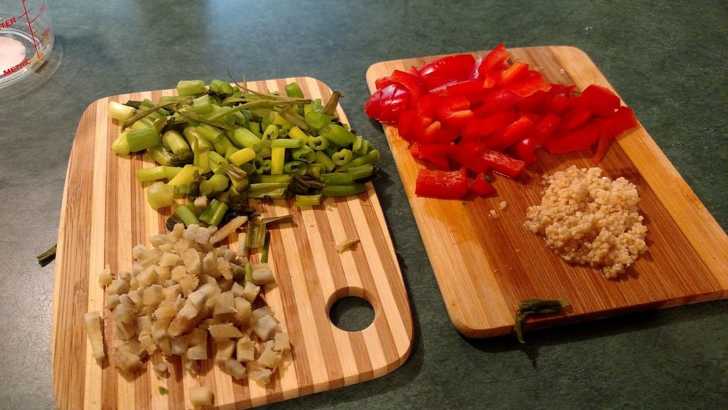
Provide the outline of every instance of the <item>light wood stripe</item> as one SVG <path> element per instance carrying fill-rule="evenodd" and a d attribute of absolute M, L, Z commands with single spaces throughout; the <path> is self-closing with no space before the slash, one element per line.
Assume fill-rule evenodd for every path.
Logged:
<path fill-rule="evenodd" d="M 588 154 L 552 157 L 544 153 L 539 154 L 539 161 L 531 170 L 526 181 L 512 181 L 505 178 L 495 178 L 499 197 L 462 202 L 417 198 L 413 193 L 417 170 L 421 167 L 409 155 L 408 144 L 397 135 L 396 129 L 385 126 L 385 132 L 451 319 L 457 329 L 467 336 L 486 337 L 512 332 L 514 308 L 521 299 L 565 297 L 573 307 L 567 315 L 540 320 L 533 325 L 542 326 L 600 317 L 633 309 L 665 307 L 726 297 L 728 293 L 728 238 L 643 128 L 625 135 L 613 146 L 600 166 L 612 177 L 624 176 L 636 184 L 641 196 L 640 207 L 648 221 L 649 253 L 638 260 L 632 268 L 633 275 L 620 281 L 606 281 L 595 270 L 567 265 L 544 247 L 542 240 L 521 227 L 527 207 L 538 202 L 541 196 L 540 175 L 575 164 L 581 167 L 592 166 Z M 584 52 L 572 47 L 535 47 L 511 50 L 515 59 L 537 66 L 550 81 L 575 85 L 581 89 L 592 83 L 610 85 Z M 432 61 L 440 56 L 390 61 L 373 64 L 366 72 L 370 91 L 375 90 L 375 79 L 391 74 L 393 69 L 404 69 Z M 503 199 L 509 205 L 496 220 L 487 216 Z"/>
<path fill-rule="evenodd" d="M 120 158 L 109 152 L 111 143 L 119 134 L 119 127 L 108 119 L 107 101 L 157 99 L 163 95 L 174 95 L 174 89 L 114 96 L 94 102 L 83 115 L 70 158 L 62 209 L 54 300 L 54 386 L 59 408 L 78 409 L 186 409 L 192 407 L 187 393 L 192 386 L 206 385 L 215 391 L 216 406 L 222 409 L 247 408 L 368 380 L 397 367 L 407 356 L 411 342 L 411 318 L 404 287 L 378 202 L 373 194 L 354 199 L 359 204 L 353 217 L 349 211 L 342 215 L 335 200 L 327 200 L 328 205 L 301 211 L 282 201 L 260 208 L 267 215 L 294 214 L 295 225 L 271 229 L 270 263 L 278 281 L 277 286 L 266 290 L 264 298 L 290 335 L 293 351 L 290 363 L 266 388 L 252 381 L 235 382 L 209 360 L 199 377 L 186 374 L 178 357 L 169 360 L 170 378 L 158 379 L 149 365 L 139 377 L 121 376 L 111 364 L 100 369 L 94 362 L 83 332 L 83 313 L 95 306 L 99 311 L 104 303 L 104 294 L 96 281 L 105 264 L 114 272 L 131 271 L 131 248 L 138 243 L 147 243 L 151 235 L 164 231 L 169 208 L 157 213 L 146 205 L 145 189 L 135 179 L 136 170 L 154 165 L 149 157 Z M 345 332 L 335 327 L 328 318 L 328 308 L 335 299 L 349 293 L 370 299 L 377 312 L 374 325 L 360 332 Z M 307 96 L 330 96 L 331 90 L 308 77 L 249 82 L 251 88 L 263 91 L 281 90 L 290 81 L 298 81 Z M 353 233 L 365 237 L 369 246 L 362 246 L 355 256 L 348 252 L 338 255 L 334 246 Z M 114 328 L 113 319 L 103 323 L 107 352 L 111 353 Z M 234 236 L 227 244 L 233 249 L 238 249 Z M 166 395 L 160 394 L 160 386 L 168 390 Z"/>

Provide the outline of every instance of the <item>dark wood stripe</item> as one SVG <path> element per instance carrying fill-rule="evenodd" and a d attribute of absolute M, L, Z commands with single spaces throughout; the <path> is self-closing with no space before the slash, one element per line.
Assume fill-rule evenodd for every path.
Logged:
<path fill-rule="evenodd" d="M 369 292 L 370 302 L 375 309 L 379 309 L 375 314 L 374 324 L 377 329 L 380 341 L 384 354 L 386 363 L 390 366 L 396 362 L 397 355 L 393 336 L 385 315 L 383 312 L 383 305 L 375 282 L 372 275 L 368 260 L 361 247 L 357 247 L 351 251 L 364 289 Z M 342 199 L 336 199 L 336 205 L 345 231 L 348 238 L 358 237 L 353 219 L 346 200 Z"/>
<path fill-rule="evenodd" d="M 325 205 L 314 207 L 314 213 L 318 229 L 322 239 L 328 264 L 332 275 L 336 290 L 347 288 L 346 278 L 340 258 L 337 253 L 335 247 L 336 246 L 328 217 L 325 210 Z M 373 370 L 366 345 L 360 332 L 347 332 L 354 356 L 357 371 L 364 380 L 373 378 Z M 326 312 L 327 317 L 330 312 Z"/>
<path fill-rule="evenodd" d="M 293 286 L 290 277 L 290 271 L 286 259 L 280 232 L 276 229 L 270 229 L 270 255 L 276 267 L 278 283 L 282 303 L 288 325 L 288 332 L 293 348 L 293 354 L 295 358 L 294 365 L 299 386 L 301 386 L 301 395 L 313 393 L 313 384 L 311 368 L 308 360 L 306 347 L 296 302 L 294 298 Z"/>
<path fill-rule="evenodd" d="M 296 242 L 307 290 L 308 299 L 311 304 L 314 316 L 320 318 L 327 318 L 326 301 L 322 292 L 317 270 L 314 264 L 314 256 L 308 239 L 306 226 L 300 210 L 291 200 L 288 204 L 294 219 L 293 231 Z M 343 386 L 343 373 L 336 345 L 334 340 L 330 320 L 316 320 L 316 328 L 323 355 L 330 386 L 336 388 Z"/>
<path fill-rule="evenodd" d="M 112 153 L 107 153 L 105 193 L 105 225 L 104 229 L 105 235 L 104 262 L 109 265 L 111 273 L 116 275 L 119 271 L 118 254 L 118 234 L 119 230 L 118 211 L 118 204 L 119 198 L 117 186 L 119 175 L 119 161 L 125 160 Z M 101 395 L 103 408 L 113 409 L 117 408 L 118 371 L 110 362 L 102 371 L 102 390 Z M 105 339 L 108 350 L 107 354 L 111 354 L 115 332 L 113 319 L 104 321 Z M 119 127 L 108 120 L 107 127 L 107 146 L 110 150 L 112 142 L 119 136 Z M 118 96 L 109 100 L 119 101 Z M 104 304 L 106 300 L 104 291 Z"/>
<path fill-rule="evenodd" d="M 183 376 L 184 370 L 182 366 L 181 359 L 179 356 L 170 356 L 166 359 L 170 370 L 170 375 L 167 380 L 168 398 L 168 408 L 171 410 L 185 410 L 185 404 L 184 397 Z"/>
<path fill-rule="evenodd" d="M 63 259 L 58 262 L 58 270 L 62 275 L 56 275 L 56 280 L 62 280 L 59 289 L 59 297 L 64 299 L 55 301 L 59 304 L 55 323 L 56 331 L 54 354 L 53 358 L 55 375 L 54 384 L 58 397 L 64 397 L 67 402 L 58 404 L 68 409 L 83 408 L 85 389 L 86 337 L 83 327 L 83 316 L 86 312 L 88 304 L 88 285 L 91 224 L 91 212 L 86 211 L 92 200 L 91 195 L 93 183 L 93 157 L 96 109 L 93 105 L 85 110 L 81 118 L 69 160 L 69 169 L 68 178 L 75 183 L 65 185 L 66 204 L 64 220 L 62 248 Z"/>
<path fill-rule="evenodd" d="M 380 223 L 372 204 L 371 198 L 376 195 L 374 188 L 369 182 L 367 191 L 363 193 L 359 196 L 361 206 L 367 222 L 366 225 L 361 225 L 363 229 L 368 228 L 372 235 L 376 249 L 384 270 L 390 288 L 398 310 L 398 314 L 402 319 L 405 326 L 405 330 L 408 336 L 412 337 L 412 327 L 411 316 L 407 299 L 407 294 L 397 262 L 392 257 L 387 239 L 388 234 L 384 232 L 384 228 Z"/>

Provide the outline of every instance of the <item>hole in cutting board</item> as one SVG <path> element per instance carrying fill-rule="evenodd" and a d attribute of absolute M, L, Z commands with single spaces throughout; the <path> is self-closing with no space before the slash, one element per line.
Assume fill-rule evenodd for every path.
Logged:
<path fill-rule="evenodd" d="M 363 291 L 351 289 L 344 289 L 334 294 L 330 299 L 328 312 L 329 318 L 334 325 L 342 330 L 352 332 L 360 331 L 365 329 L 373 323 L 375 316 L 375 312 L 371 303 L 367 300 Z"/>

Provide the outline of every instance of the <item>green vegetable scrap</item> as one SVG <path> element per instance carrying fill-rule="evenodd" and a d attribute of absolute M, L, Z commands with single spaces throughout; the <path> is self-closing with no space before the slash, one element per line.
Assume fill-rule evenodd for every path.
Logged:
<path fill-rule="evenodd" d="M 527 299 L 520 302 L 517 310 L 516 311 L 516 318 L 514 328 L 518 341 L 523 344 L 525 340 L 523 336 L 523 325 L 528 317 L 562 313 L 570 304 L 564 300 Z"/>

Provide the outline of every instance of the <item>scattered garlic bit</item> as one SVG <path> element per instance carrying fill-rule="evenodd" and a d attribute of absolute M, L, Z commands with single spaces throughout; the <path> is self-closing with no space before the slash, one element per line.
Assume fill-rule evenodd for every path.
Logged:
<path fill-rule="evenodd" d="M 494 219 L 496 219 L 498 218 L 498 214 L 497 213 L 494 209 L 490 209 L 489 212 L 489 216 Z"/>
<path fill-rule="evenodd" d="M 106 355 L 104 350 L 102 330 L 102 320 L 98 312 L 89 312 L 84 315 L 84 319 L 86 331 L 92 350 L 94 358 L 98 361 L 100 361 L 104 359 Z"/>
<path fill-rule="evenodd" d="M 504 210 L 508 205 L 506 201 L 501 201 L 498 206 L 500 210 Z"/>
<path fill-rule="evenodd" d="M 112 276 L 110 270 L 110 266 L 107 264 L 104 269 L 99 275 L 98 279 L 99 281 L 99 285 L 103 288 L 104 288 L 111 284 L 112 280 Z"/>
<path fill-rule="evenodd" d="M 336 245 L 336 249 L 337 253 L 342 253 L 348 250 L 352 250 L 360 241 L 357 237 L 352 239 L 348 239 Z"/>
<path fill-rule="evenodd" d="M 237 380 L 248 376 L 261 383 L 266 383 L 282 363 L 290 347 L 289 339 L 270 309 L 263 307 L 253 310 L 253 304 L 259 305 L 260 287 L 274 282 L 274 276 L 268 264 L 252 265 L 225 246 L 215 247 L 213 242 L 217 233 L 225 237 L 230 233 L 223 232 L 229 224 L 218 230 L 191 225 L 186 229 L 178 223 L 171 232 L 150 237 L 150 248 L 139 244 L 132 249 L 133 261 L 132 272 L 120 272 L 106 287 L 106 305 L 110 312 L 115 327 L 111 363 L 124 372 L 133 372 L 144 368 L 144 361 L 151 357 L 154 371 L 161 377 L 169 376 L 169 368 L 163 356 L 180 356 L 187 371 L 196 375 L 200 370 L 202 361 L 214 359 L 221 369 Z M 100 342 L 100 317 L 96 313 L 96 319 L 89 313 L 87 328 L 92 324 L 98 329 Z M 239 219 L 231 227 L 231 233 L 246 221 Z M 208 354 L 208 344 L 214 344 L 214 358 Z M 87 329 L 93 347 L 95 330 Z M 207 396 L 197 392 L 200 403 L 206 402 Z"/>
<path fill-rule="evenodd" d="M 206 386 L 201 386 L 197 387 L 190 388 L 190 400 L 194 407 L 197 408 L 205 406 L 212 406 L 214 403 L 214 396 L 212 391 Z"/>
<path fill-rule="evenodd" d="M 208 205 L 208 198 L 205 196 L 198 196 L 193 202 L 194 207 L 198 208 L 199 209 L 203 209 L 207 207 Z"/>

